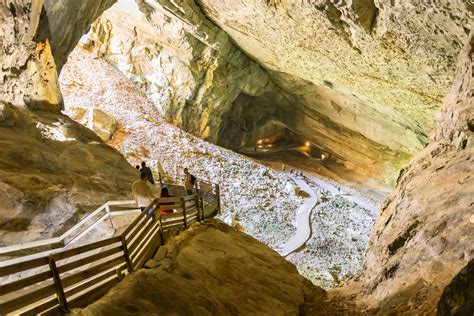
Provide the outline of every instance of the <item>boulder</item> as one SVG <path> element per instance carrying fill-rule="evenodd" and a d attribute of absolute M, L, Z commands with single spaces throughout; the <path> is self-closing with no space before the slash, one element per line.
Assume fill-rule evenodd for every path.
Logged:
<path fill-rule="evenodd" d="M 0 127 L 10 127 L 15 125 L 15 120 L 14 118 L 12 109 L 10 104 L 3 101 L 0 101 Z"/>
<path fill-rule="evenodd" d="M 92 130 L 105 142 L 111 140 L 117 128 L 117 122 L 115 118 L 109 114 L 100 109 L 96 108 L 72 108 L 68 110 L 68 114 L 76 121 L 82 124 Z"/>

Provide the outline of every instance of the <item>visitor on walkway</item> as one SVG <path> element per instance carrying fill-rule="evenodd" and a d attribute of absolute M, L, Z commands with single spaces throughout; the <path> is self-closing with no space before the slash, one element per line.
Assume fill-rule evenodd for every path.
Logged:
<path fill-rule="evenodd" d="M 143 212 L 147 206 L 149 206 L 152 201 L 153 201 L 155 197 L 151 189 L 147 183 L 147 176 L 143 171 L 140 175 L 140 180 L 133 183 L 132 186 L 132 193 L 136 202 L 137 205 L 140 209 Z"/>
<path fill-rule="evenodd" d="M 192 195 L 193 194 L 193 190 L 196 179 L 194 175 L 190 174 L 187 168 L 184 168 L 185 178 L 184 184 L 186 191 L 186 192 L 188 195 Z"/>
<path fill-rule="evenodd" d="M 290 176 L 293 176 L 294 170 L 292 169 L 290 169 Z"/>
<path fill-rule="evenodd" d="M 134 167 L 138 170 L 140 170 L 140 166 L 138 165 L 137 165 Z"/>
<path fill-rule="evenodd" d="M 147 167 L 145 162 L 142 162 L 140 172 L 145 173 L 149 182 L 154 185 L 155 183 L 153 177 L 153 175 L 151 170 L 148 166 Z"/>
<path fill-rule="evenodd" d="M 163 187 L 161 190 L 160 198 L 165 198 L 174 197 L 174 196 L 169 194 L 169 191 L 167 187 Z M 160 210 L 160 214 L 168 214 L 173 213 L 173 209 L 163 209 L 165 210 Z M 175 204 L 172 202 L 160 202 L 159 205 L 160 209 L 163 206 L 167 205 L 171 205 Z"/>

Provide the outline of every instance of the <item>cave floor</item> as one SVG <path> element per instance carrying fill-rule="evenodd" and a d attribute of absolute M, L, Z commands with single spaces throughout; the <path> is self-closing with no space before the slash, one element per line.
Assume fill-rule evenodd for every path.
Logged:
<path fill-rule="evenodd" d="M 287 172 L 291 170 L 300 171 L 318 185 L 333 195 L 339 194 L 352 201 L 368 209 L 377 209 L 391 189 L 380 184 L 380 182 L 365 176 L 359 175 L 347 169 L 343 164 L 332 158 L 322 160 L 318 154 L 319 150 L 313 150 L 309 153 L 300 147 L 296 146 L 286 146 L 279 148 L 267 148 L 254 150 L 249 148 L 242 148 L 239 152 L 264 164 L 276 170 L 281 171 L 284 165 Z"/>

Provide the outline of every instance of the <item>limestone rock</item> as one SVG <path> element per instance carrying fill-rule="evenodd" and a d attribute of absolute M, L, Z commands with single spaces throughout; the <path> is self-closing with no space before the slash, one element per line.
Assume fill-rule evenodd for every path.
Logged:
<path fill-rule="evenodd" d="M 444 289 L 464 266 L 474 258 L 474 227 L 470 220 L 473 210 L 473 196 L 474 180 L 473 173 L 474 135 L 469 129 L 468 122 L 474 117 L 473 94 L 474 85 L 472 68 L 474 55 L 474 37 L 472 33 L 459 59 L 458 72 L 455 83 L 436 116 L 436 129 L 430 144 L 416 156 L 409 166 L 401 171 L 396 190 L 385 201 L 371 234 L 360 283 L 362 287 L 362 295 L 358 298 L 367 308 L 380 313 L 395 312 L 412 312 L 416 307 L 416 314 L 435 310 Z M 418 300 L 414 307 L 410 302 L 415 296 Z"/>
<path fill-rule="evenodd" d="M 149 269 L 153 269 L 159 266 L 160 264 L 161 263 L 153 259 L 151 259 L 147 261 L 144 266 Z"/>
<path fill-rule="evenodd" d="M 138 271 L 129 275 L 105 296 L 85 309 L 74 311 L 80 315 L 139 313 L 146 314 L 177 314 L 181 315 L 194 314 L 226 315 L 231 314 L 295 315 L 301 313 L 320 315 L 342 313 L 344 309 L 325 303 L 326 295 L 325 291 L 313 285 L 298 274 L 294 266 L 269 248 L 249 236 L 234 231 L 231 227 L 216 221 L 208 221 L 204 224 L 198 225 L 178 235 L 176 243 L 179 250 L 176 259 L 176 264 L 165 270 L 161 266 L 156 269 Z"/>
<path fill-rule="evenodd" d="M 379 0 L 339 1 L 260 1 L 256 0 L 232 1 L 200 0 L 199 4 L 205 14 L 228 34 L 238 46 L 267 70 L 275 83 L 288 93 L 298 96 L 303 103 L 297 106 L 302 115 L 311 110 L 352 131 L 358 132 L 370 140 L 393 149 L 413 153 L 419 150 L 427 140 L 427 132 L 431 128 L 434 109 L 439 106 L 452 81 L 455 67 L 455 60 L 469 31 L 473 13 L 465 1 L 444 1 L 434 4 L 416 0 L 400 1 Z M 173 1 L 163 0 L 159 2 L 172 8 Z M 175 7 L 184 7 L 186 1 L 181 1 Z"/>
<path fill-rule="evenodd" d="M 263 125 L 276 127 L 266 132 L 290 131 L 305 140 L 310 140 L 328 152 L 333 152 L 339 161 L 353 172 L 367 177 L 387 179 L 386 184 L 390 184 L 398 169 L 426 140 L 425 134 L 412 121 L 399 115 L 390 108 L 376 109 L 365 106 L 370 100 L 339 91 L 332 81 L 326 80 L 322 86 L 291 72 L 282 72 L 267 67 L 266 71 L 238 50 L 227 35 L 209 21 L 193 1 L 174 2 L 162 0 L 152 6 L 143 2 L 136 4 L 131 0 L 123 0 L 111 7 L 93 26 L 85 47 L 93 49 L 138 83 L 151 98 L 159 110 L 169 121 L 202 138 L 234 150 L 257 139 Z M 203 11 L 213 18 L 212 14 L 206 11 L 206 5 L 202 1 Z M 256 5 L 255 10 L 262 9 Z"/>
<path fill-rule="evenodd" d="M 110 140 L 115 132 L 117 127 L 117 123 L 114 117 L 110 115 L 99 109 L 92 109 L 92 128 L 99 136 L 104 141 Z"/>
<path fill-rule="evenodd" d="M 153 260 L 157 261 L 161 261 L 162 260 L 166 257 L 167 253 L 167 248 L 165 246 L 161 246 L 156 253 L 153 258 Z"/>
<path fill-rule="evenodd" d="M 438 311 L 438 315 L 469 315 L 474 313 L 474 260 L 471 260 L 453 279 L 451 283 L 444 289 L 443 294 L 437 306 Z"/>
<path fill-rule="evenodd" d="M 12 107 L 11 111 L 17 119 L 13 127 L 0 126 L 0 192 L 0 234 L 1 246 L 51 237 L 65 228 L 70 227 L 88 213 L 108 200 L 130 199 L 130 186 L 137 176 L 134 168 L 121 156 L 119 152 L 103 143 L 97 135 L 64 115 L 45 112 L 31 112 Z"/>
<path fill-rule="evenodd" d="M 0 92 L 1 98 L 12 103 L 17 106 L 24 106 L 25 102 L 31 109 L 58 112 L 62 107 L 62 99 L 57 83 L 57 70 L 61 68 L 69 54 L 94 20 L 116 0 L 97 1 L 93 0 L 81 1 L 70 0 L 62 1 L 43 0 L 45 1 L 12 1 L 0 3 L 0 21 L 2 21 L 2 28 L 0 32 L 2 52 L 0 56 L 0 62 L 2 66 L 0 70 Z"/>
<path fill-rule="evenodd" d="M 67 113 L 70 114 L 73 119 L 79 122 L 83 125 L 94 131 L 104 142 L 111 140 L 117 128 L 117 123 L 115 118 L 111 115 L 98 108 L 79 108 L 71 108 L 67 110 Z"/>
<path fill-rule="evenodd" d="M 11 104 L 1 101 L 0 102 L 0 127 L 7 127 L 12 126 L 15 124 L 15 120 L 13 114 L 12 107 L 11 109 Z"/>
<path fill-rule="evenodd" d="M 63 102 L 61 93 L 59 87 L 57 69 L 53 57 L 49 40 L 47 40 L 43 43 L 38 43 L 36 46 L 36 50 L 35 55 L 39 57 L 32 59 L 28 62 L 26 74 L 31 82 L 27 85 L 27 90 L 23 98 L 23 100 L 28 108 L 32 110 L 37 110 L 54 112 L 58 112 L 63 109 Z"/>

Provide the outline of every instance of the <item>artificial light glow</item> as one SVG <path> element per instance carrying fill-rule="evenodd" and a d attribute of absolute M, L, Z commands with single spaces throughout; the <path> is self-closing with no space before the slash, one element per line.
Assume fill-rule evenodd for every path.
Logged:
<path fill-rule="evenodd" d="M 257 144 L 262 144 L 263 141 L 261 139 L 257 141 Z"/>
<path fill-rule="evenodd" d="M 309 147 L 310 146 L 310 142 L 308 141 L 306 141 L 305 144 L 305 146 Z"/>
<path fill-rule="evenodd" d="M 324 154 L 322 154 L 321 157 L 322 161 L 323 160 L 326 158 Z"/>

